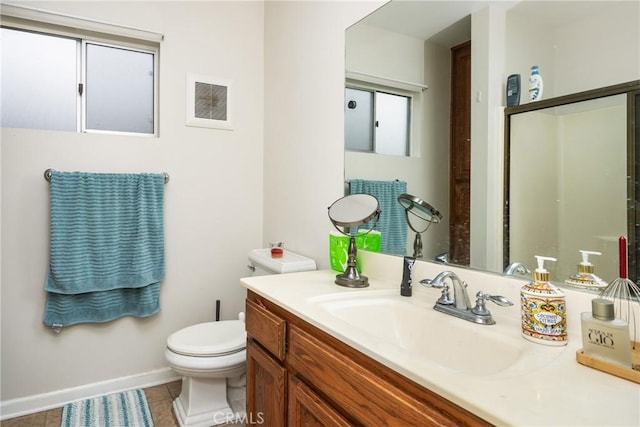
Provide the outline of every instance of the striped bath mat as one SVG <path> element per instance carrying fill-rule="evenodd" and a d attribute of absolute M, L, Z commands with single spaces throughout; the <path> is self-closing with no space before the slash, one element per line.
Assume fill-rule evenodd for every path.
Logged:
<path fill-rule="evenodd" d="M 143 389 L 136 389 L 71 403 L 66 405 L 63 409 L 61 427 L 153 427 L 152 418 Z"/>

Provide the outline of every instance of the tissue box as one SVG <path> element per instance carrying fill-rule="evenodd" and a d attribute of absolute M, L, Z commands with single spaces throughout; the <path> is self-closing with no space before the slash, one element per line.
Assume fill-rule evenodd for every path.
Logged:
<path fill-rule="evenodd" d="M 374 252 L 380 252 L 381 248 L 381 231 L 373 230 L 367 234 L 366 231 L 359 231 L 356 237 L 356 245 L 358 249 L 362 249 Z"/>
<path fill-rule="evenodd" d="M 330 233 L 329 238 L 330 266 L 332 270 L 344 272 L 346 268 L 348 259 L 348 249 L 350 241 L 350 237 L 335 231 Z M 363 249 L 365 250 L 379 252 L 381 247 L 381 232 L 374 230 L 367 234 L 366 231 L 359 231 L 356 237 L 356 246 L 358 250 Z M 356 263 L 357 272 L 361 273 L 361 266 L 359 262 Z"/>

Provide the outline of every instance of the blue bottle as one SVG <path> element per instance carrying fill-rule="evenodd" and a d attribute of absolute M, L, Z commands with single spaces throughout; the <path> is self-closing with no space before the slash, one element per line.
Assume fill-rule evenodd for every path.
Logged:
<path fill-rule="evenodd" d="M 529 78 L 529 98 L 531 102 L 536 101 L 542 99 L 543 89 L 543 82 L 542 77 L 539 73 L 539 68 L 536 64 L 531 67 L 531 74 Z"/>

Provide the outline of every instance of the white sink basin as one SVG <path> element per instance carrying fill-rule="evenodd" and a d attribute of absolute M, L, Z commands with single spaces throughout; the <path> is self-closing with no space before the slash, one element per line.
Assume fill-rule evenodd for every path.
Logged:
<path fill-rule="evenodd" d="M 435 295 L 431 302 L 415 296 L 409 298 L 400 296 L 397 291 L 358 291 L 347 295 L 335 296 L 327 296 L 316 299 L 314 303 L 328 314 L 360 330 L 361 333 L 374 336 L 389 345 L 395 346 L 417 358 L 426 359 L 443 367 L 466 374 L 477 375 L 489 375 L 503 372 L 520 360 L 524 352 L 526 342 L 518 336 L 501 334 L 504 329 L 494 325 L 479 325 L 433 310 Z"/>

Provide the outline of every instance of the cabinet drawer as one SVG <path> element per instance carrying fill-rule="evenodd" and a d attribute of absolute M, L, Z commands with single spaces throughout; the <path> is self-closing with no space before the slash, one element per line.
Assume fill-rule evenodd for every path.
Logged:
<path fill-rule="evenodd" d="M 303 330 L 291 325 L 289 333 L 289 347 L 287 359 L 289 367 L 330 400 L 340 407 L 342 413 L 349 414 L 359 424 L 374 426 L 402 425 L 407 426 L 442 426 L 487 425 L 484 421 L 426 389 L 422 389 L 418 394 L 410 393 L 396 385 L 390 383 L 376 374 L 376 369 L 365 355 L 357 360 L 353 360 L 343 354 L 340 348 L 327 345 Z M 407 386 L 415 391 L 415 385 Z"/>
<path fill-rule="evenodd" d="M 245 320 L 246 324 L 247 334 L 254 338 L 265 348 L 281 361 L 283 361 L 285 356 L 286 321 L 250 300 L 246 299 L 246 305 Z"/>

